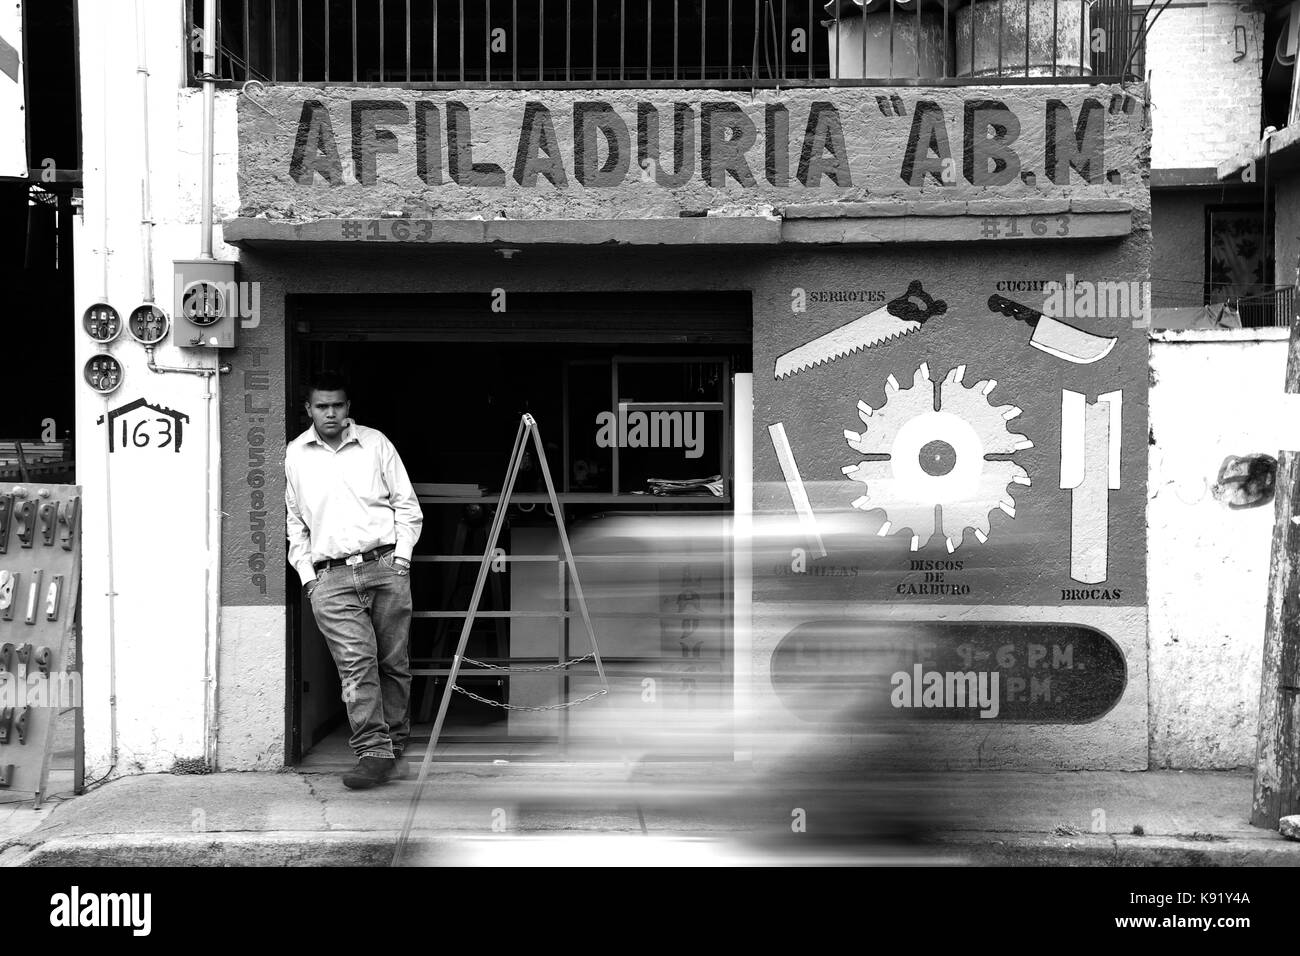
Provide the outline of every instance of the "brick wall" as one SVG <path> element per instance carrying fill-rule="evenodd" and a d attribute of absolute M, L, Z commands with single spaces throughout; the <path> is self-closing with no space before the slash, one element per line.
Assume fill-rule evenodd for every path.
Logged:
<path fill-rule="evenodd" d="M 1263 16 L 1236 3 L 1211 1 L 1206 7 L 1170 6 L 1157 19 L 1147 42 L 1146 64 L 1151 76 L 1152 120 L 1152 169 L 1212 167 L 1238 150 L 1259 140 L 1260 128 Z M 1235 64 L 1239 35 L 1235 27 L 1244 27 L 1246 56 Z"/>

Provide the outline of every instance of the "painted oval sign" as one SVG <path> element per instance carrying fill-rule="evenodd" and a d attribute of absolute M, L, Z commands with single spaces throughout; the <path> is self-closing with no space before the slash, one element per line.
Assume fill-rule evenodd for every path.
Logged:
<path fill-rule="evenodd" d="M 1122 651 L 1110 637 L 1093 627 L 1065 623 L 821 620 L 799 624 L 780 641 L 771 660 L 771 679 L 776 694 L 789 711 L 807 721 L 863 725 L 893 718 L 1083 724 L 1099 719 L 1120 701 L 1127 683 L 1127 667 Z"/>

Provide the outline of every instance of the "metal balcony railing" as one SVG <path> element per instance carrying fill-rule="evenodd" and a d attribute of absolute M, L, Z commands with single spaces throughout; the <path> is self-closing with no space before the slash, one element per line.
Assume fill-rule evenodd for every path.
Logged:
<path fill-rule="evenodd" d="M 1143 77 L 1142 26 L 1146 7 L 1135 11 L 1129 0 L 248 0 L 186 0 L 190 82 L 201 73 L 200 43 L 203 3 L 218 2 L 218 79 L 227 82 L 362 85 L 421 88 L 592 88 L 683 87 L 740 88 L 855 85 L 953 85 L 1003 83 L 1098 83 Z"/>
<path fill-rule="evenodd" d="M 1180 323 L 1166 327 L 1179 327 L 1191 317 L 1203 314 L 1211 317 L 1223 327 L 1262 328 L 1288 328 L 1297 318 L 1300 302 L 1295 285 L 1278 286 L 1258 283 L 1188 283 L 1183 289 L 1169 288 L 1169 279 L 1151 293 L 1154 313 L 1164 313 L 1164 321 Z"/>
<path fill-rule="evenodd" d="M 1244 328 L 1252 328 L 1290 327 L 1297 317 L 1297 287 L 1293 285 L 1279 287 L 1236 298 L 1236 306 Z"/>

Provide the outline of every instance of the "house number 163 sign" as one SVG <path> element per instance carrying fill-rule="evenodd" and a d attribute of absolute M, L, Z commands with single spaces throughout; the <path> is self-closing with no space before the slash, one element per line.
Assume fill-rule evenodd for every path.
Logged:
<path fill-rule="evenodd" d="M 152 403 L 142 397 L 110 411 L 97 419 L 97 424 L 107 424 L 108 430 L 109 452 L 131 449 L 150 450 L 171 450 L 179 454 L 183 439 L 183 425 L 189 421 L 189 416 L 172 409 Z"/>

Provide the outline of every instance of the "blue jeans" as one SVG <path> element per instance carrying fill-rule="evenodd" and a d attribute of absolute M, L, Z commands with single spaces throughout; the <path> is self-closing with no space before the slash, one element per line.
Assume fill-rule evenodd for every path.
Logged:
<path fill-rule="evenodd" d="M 349 742 L 356 755 L 388 758 L 401 755 L 409 735 L 410 673 L 408 639 L 413 606 L 408 570 L 393 565 L 393 551 L 377 559 L 352 566 L 338 566 L 318 572 L 319 584 L 311 591 L 311 605 L 318 628 L 325 637 L 338 671 L 352 734 Z"/>

